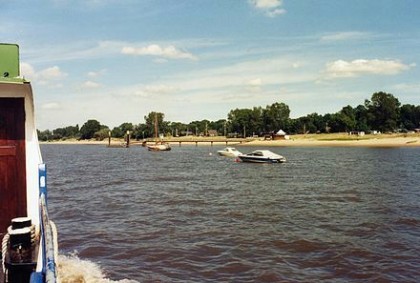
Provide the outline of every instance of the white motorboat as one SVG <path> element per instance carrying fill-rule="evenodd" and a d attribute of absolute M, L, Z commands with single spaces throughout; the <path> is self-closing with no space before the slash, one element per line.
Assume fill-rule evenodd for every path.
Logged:
<path fill-rule="evenodd" d="M 242 155 L 242 153 L 235 148 L 233 147 L 227 147 L 222 150 L 217 151 L 217 152 L 220 156 L 233 157 L 239 157 L 237 156 Z"/>
<path fill-rule="evenodd" d="M 256 150 L 252 152 L 247 154 L 242 154 L 238 156 L 239 159 L 244 162 L 263 163 L 282 163 L 286 162 L 286 158 L 281 155 L 272 152 L 268 150 Z"/>
<path fill-rule="evenodd" d="M 46 167 L 43 162 L 39 145 L 35 124 L 33 95 L 31 85 L 28 81 L 19 76 L 19 46 L 11 44 L 0 44 L 0 201 L 0 237 L 2 241 L 0 277 L 0 282 L 57 282 L 56 261 L 58 251 L 56 229 L 54 223 L 48 218 L 47 199 Z"/>

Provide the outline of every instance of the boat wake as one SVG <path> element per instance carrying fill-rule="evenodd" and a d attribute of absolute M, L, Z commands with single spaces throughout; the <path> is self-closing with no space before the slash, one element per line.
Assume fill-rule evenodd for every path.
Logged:
<path fill-rule="evenodd" d="M 127 279 L 120 280 L 116 281 L 106 278 L 106 273 L 101 269 L 99 265 L 93 262 L 87 260 L 83 260 L 79 258 L 76 254 L 70 255 L 58 255 L 58 275 L 62 283 L 108 283 L 112 282 L 125 283 L 138 283 L 138 281 Z"/>

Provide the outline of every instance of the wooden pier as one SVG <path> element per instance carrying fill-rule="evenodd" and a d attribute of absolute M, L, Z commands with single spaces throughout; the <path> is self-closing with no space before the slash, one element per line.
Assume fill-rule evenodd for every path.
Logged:
<path fill-rule="evenodd" d="M 220 144 L 228 146 L 229 145 L 245 144 L 245 143 L 253 141 L 253 139 L 236 138 L 222 139 L 201 138 L 185 139 L 170 138 L 168 139 L 163 139 L 158 141 L 160 141 L 168 143 L 172 145 L 177 143 L 180 147 L 183 144 L 192 145 L 190 144 L 197 146 L 200 144 L 210 144 L 211 147 L 215 144 Z M 145 146 L 148 144 L 153 144 L 157 141 L 153 139 L 147 139 L 143 141 L 135 141 L 131 142 L 131 145 L 138 144 L 143 144 L 141 145 Z"/>
<path fill-rule="evenodd" d="M 108 136 L 108 143 L 107 147 L 110 148 L 128 148 L 130 145 L 130 133 L 128 130 L 124 138 L 124 141 L 117 143 L 112 143 L 111 135 L 111 131 L 109 131 Z"/>

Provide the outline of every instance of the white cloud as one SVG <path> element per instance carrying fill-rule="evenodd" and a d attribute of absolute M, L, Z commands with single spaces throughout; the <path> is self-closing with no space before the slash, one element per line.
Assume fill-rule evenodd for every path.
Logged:
<path fill-rule="evenodd" d="M 67 74 L 62 72 L 58 66 L 54 66 L 40 71 L 37 75 L 39 79 L 46 80 L 56 80 L 61 79 L 67 76 Z"/>
<path fill-rule="evenodd" d="M 412 93 L 416 93 L 420 92 L 420 83 L 400 83 L 395 85 L 394 88 L 395 89 L 399 91 L 409 92 Z"/>
<path fill-rule="evenodd" d="M 301 63 L 297 62 L 296 62 L 292 64 L 292 68 L 296 69 L 301 67 Z"/>
<path fill-rule="evenodd" d="M 262 85 L 262 81 L 261 78 L 257 78 L 255 79 L 249 80 L 247 84 L 250 86 L 257 87 Z"/>
<path fill-rule="evenodd" d="M 47 86 L 51 88 L 62 88 L 63 86 L 60 82 L 62 81 L 61 80 L 67 76 L 67 74 L 61 71 L 59 67 L 58 66 L 54 66 L 49 68 L 48 68 L 35 73 L 34 76 L 34 80 L 41 85 L 43 85 Z"/>
<path fill-rule="evenodd" d="M 282 5 L 282 1 L 280 0 L 251 0 L 251 3 L 257 8 L 264 9 L 268 9 L 275 8 Z"/>
<path fill-rule="evenodd" d="M 180 90 L 179 95 L 187 95 L 191 93 L 196 93 L 193 99 L 202 98 L 208 99 L 208 96 L 218 100 L 213 94 L 220 93 L 220 102 L 224 99 L 226 93 L 241 93 L 245 90 L 254 92 L 257 90 L 262 90 L 267 91 L 271 89 L 278 89 L 278 86 L 282 85 L 309 82 L 316 80 L 316 73 L 312 73 L 309 69 L 305 68 L 290 69 L 296 61 L 294 59 L 280 58 L 271 58 L 264 60 L 252 60 L 214 68 L 204 68 L 198 71 L 179 73 L 164 81 L 164 84 L 173 86 Z"/>
<path fill-rule="evenodd" d="M 284 9 L 275 9 L 267 11 L 267 15 L 270 17 L 275 17 L 279 15 L 285 14 L 286 12 L 286 10 Z"/>
<path fill-rule="evenodd" d="M 100 87 L 102 86 L 98 83 L 91 81 L 87 81 L 82 84 L 82 88 L 89 89 L 95 89 Z"/>
<path fill-rule="evenodd" d="M 27 79 L 32 80 L 41 85 L 47 85 L 55 88 L 62 87 L 61 83 L 56 83 L 66 77 L 67 75 L 66 73 L 62 72 L 58 66 L 49 67 L 40 71 L 36 71 L 34 67 L 28 63 L 22 62 L 20 66 L 21 71 L 21 75 Z"/>
<path fill-rule="evenodd" d="M 246 84 L 244 93 L 241 94 L 244 95 L 248 95 L 248 97 L 250 93 L 258 93 L 262 91 L 263 87 L 263 83 L 261 78 L 256 78 L 247 81 Z M 234 95 L 237 96 L 238 94 Z"/>
<path fill-rule="evenodd" d="M 133 89 L 126 92 L 127 93 L 131 94 L 132 93 L 137 96 L 144 97 L 144 98 L 160 96 L 169 94 L 175 92 L 179 90 L 177 87 L 173 86 L 160 84 L 161 85 L 147 85 L 137 86 L 133 88 Z"/>
<path fill-rule="evenodd" d="M 175 47 L 171 45 L 166 47 L 162 47 L 156 44 L 152 44 L 145 47 L 131 47 L 127 46 L 122 48 L 121 53 L 123 54 L 132 55 L 147 56 L 145 55 L 161 57 L 171 59 L 184 59 L 197 60 L 196 56 L 190 53 L 180 50 Z"/>
<path fill-rule="evenodd" d="M 345 32 L 333 33 L 327 34 L 321 37 L 321 41 L 330 41 L 328 42 L 335 41 L 342 41 L 360 39 L 366 38 L 370 35 L 368 33 L 353 31 L 349 31 L 351 32 Z"/>
<path fill-rule="evenodd" d="M 406 70 L 410 69 L 414 65 L 407 65 L 402 63 L 398 60 L 381 60 L 375 59 L 371 60 L 361 59 L 351 61 L 339 60 L 332 62 L 327 63 L 325 73 L 326 78 L 330 79 L 337 78 L 346 78 L 372 74 L 379 75 L 394 75 Z"/>
<path fill-rule="evenodd" d="M 49 102 L 51 103 L 46 103 L 41 106 L 42 109 L 47 110 L 56 110 L 61 108 L 60 104 L 56 102 Z"/>
<path fill-rule="evenodd" d="M 29 64 L 24 62 L 21 62 L 20 67 L 20 75 L 26 78 L 34 78 L 35 76 L 35 71 L 32 65 Z"/>
<path fill-rule="evenodd" d="M 282 4 L 282 0 L 250 0 L 251 5 L 252 5 L 257 9 L 263 11 L 267 16 L 271 17 L 275 17 L 286 13 L 286 9 L 281 8 Z"/>
<path fill-rule="evenodd" d="M 35 70 L 33 66 L 27 63 L 23 62 L 22 62 L 20 66 L 21 75 L 30 79 L 45 80 L 56 80 L 61 79 L 67 76 L 67 74 L 61 71 L 59 67 L 57 66 L 50 67 L 45 69 L 38 72 Z"/>
<path fill-rule="evenodd" d="M 105 69 L 101 69 L 103 70 L 95 71 L 91 71 L 87 73 L 87 76 L 91 78 L 96 78 L 101 76 L 105 74 L 107 70 Z"/>

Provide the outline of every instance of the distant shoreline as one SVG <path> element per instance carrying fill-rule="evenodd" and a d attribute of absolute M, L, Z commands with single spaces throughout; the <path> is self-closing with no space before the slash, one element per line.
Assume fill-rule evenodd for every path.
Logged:
<path fill-rule="evenodd" d="M 222 137 L 204 138 L 206 137 L 195 137 L 194 140 L 190 137 L 179 138 L 175 139 L 168 138 L 164 140 L 173 145 L 179 145 L 180 140 L 183 145 L 214 146 L 218 145 L 225 146 L 252 146 L 267 147 L 271 146 L 286 147 L 371 147 L 420 147 L 420 133 L 415 134 L 394 134 L 368 135 L 360 137 L 343 134 L 319 134 L 297 135 L 292 135 L 286 140 L 263 140 L 263 138 L 249 139 L 245 142 L 241 143 L 228 139 L 228 144 L 226 145 L 226 139 Z M 70 140 L 52 141 L 39 143 L 44 144 L 84 145 L 108 145 L 108 140 L 99 141 L 93 140 L 84 140 L 68 139 Z M 110 145 L 117 146 L 123 143 L 123 139 L 113 139 Z M 133 146 L 141 146 L 141 141 L 133 141 Z M 209 141 L 213 139 L 213 144 Z M 195 140 L 200 142 L 196 144 Z"/>

